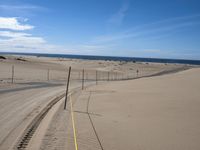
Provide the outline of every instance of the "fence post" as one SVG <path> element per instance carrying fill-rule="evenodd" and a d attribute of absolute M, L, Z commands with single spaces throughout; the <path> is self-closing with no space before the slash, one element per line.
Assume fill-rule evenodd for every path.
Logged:
<path fill-rule="evenodd" d="M 14 65 L 12 65 L 12 76 L 11 80 L 13 81 L 11 81 L 13 85 L 14 81 Z"/>
<path fill-rule="evenodd" d="M 68 95 L 68 91 L 70 79 L 71 70 L 71 66 L 70 65 L 69 69 L 67 82 L 66 93 L 64 107 L 64 109 L 66 109 L 67 99 Z"/>
<path fill-rule="evenodd" d="M 82 91 L 84 88 L 84 68 L 82 71 Z"/>
<path fill-rule="evenodd" d="M 49 81 L 49 76 L 50 70 L 48 68 L 47 73 L 47 81 Z"/>
<path fill-rule="evenodd" d="M 108 72 L 108 82 L 109 80 L 110 72 Z"/>
<path fill-rule="evenodd" d="M 96 69 L 96 84 L 97 86 L 98 78 L 98 73 Z"/>

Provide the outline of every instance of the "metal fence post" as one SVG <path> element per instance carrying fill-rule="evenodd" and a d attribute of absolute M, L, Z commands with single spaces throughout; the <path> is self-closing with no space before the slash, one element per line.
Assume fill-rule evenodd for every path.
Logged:
<path fill-rule="evenodd" d="M 84 88 L 84 68 L 82 71 L 82 91 Z"/>
<path fill-rule="evenodd" d="M 48 68 L 47 73 L 47 81 L 49 81 L 49 76 L 50 70 Z"/>
<path fill-rule="evenodd" d="M 12 76 L 11 80 L 13 81 L 11 81 L 13 85 L 14 81 L 14 65 L 12 65 Z"/>
<path fill-rule="evenodd" d="M 98 71 L 96 69 L 96 84 L 97 86 L 98 78 Z"/>
<path fill-rule="evenodd" d="M 67 99 L 68 95 L 68 91 L 70 79 L 71 70 L 71 66 L 70 65 L 69 69 L 67 82 L 66 93 L 64 107 L 64 109 L 66 109 Z"/>

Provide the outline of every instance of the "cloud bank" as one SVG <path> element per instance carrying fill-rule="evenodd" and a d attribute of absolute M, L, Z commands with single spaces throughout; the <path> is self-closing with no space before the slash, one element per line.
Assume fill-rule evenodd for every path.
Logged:
<path fill-rule="evenodd" d="M 62 49 L 61 47 L 53 45 L 48 44 L 42 37 L 32 36 L 34 35 L 25 32 L 28 30 L 30 30 L 34 28 L 34 26 L 26 24 L 24 23 L 29 19 L 25 19 L 21 22 L 18 20 L 23 20 L 21 18 L 11 17 L 0 17 L 0 51 L 9 52 L 43 52 L 41 51 L 48 52 L 52 52 L 56 50 L 57 49 Z"/>
<path fill-rule="evenodd" d="M 24 24 L 20 23 L 18 19 L 14 17 L 0 17 L 0 29 L 3 29 L 16 30 L 20 31 L 33 29 L 35 27 L 27 24 Z"/>

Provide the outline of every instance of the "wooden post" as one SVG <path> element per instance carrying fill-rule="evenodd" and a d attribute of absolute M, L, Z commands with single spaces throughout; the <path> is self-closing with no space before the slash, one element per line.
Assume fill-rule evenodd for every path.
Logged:
<path fill-rule="evenodd" d="M 69 69 L 67 82 L 66 93 L 64 107 L 64 109 L 66 109 L 67 99 L 68 95 L 68 91 L 70 79 L 71 70 L 71 66 L 70 65 Z"/>
<path fill-rule="evenodd" d="M 49 81 L 49 76 L 50 70 L 48 68 L 47 73 L 47 81 Z"/>
<path fill-rule="evenodd" d="M 110 72 L 108 72 L 108 80 L 108 82 L 110 77 L 109 76 L 110 76 Z"/>
<path fill-rule="evenodd" d="M 96 84 L 97 86 L 98 78 L 98 73 L 96 69 Z"/>
<path fill-rule="evenodd" d="M 137 78 L 138 76 L 139 70 L 137 69 L 136 73 L 137 71 Z"/>
<path fill-rule="evenodd" d="M 84 68 L 82 71 L 82 91 L 84 88 Z"/>
<path fill-rule="evenodd" d="M 11 80 L 13 81 L 11 81 L 13 85 L 14 81 L 14 65 L 12 65 L 12 76 Z"/>

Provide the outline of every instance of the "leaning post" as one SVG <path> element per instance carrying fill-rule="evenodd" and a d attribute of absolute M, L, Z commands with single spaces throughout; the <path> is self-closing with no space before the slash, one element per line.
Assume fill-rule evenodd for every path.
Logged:
<path fill-rule="evenodd" d="M 67 99 L 68 95 L 68 91 L 70 79 L 71 70 L 71 66 L 70 65 L 69 69 L 67 82 L 66 93 L 64 107 L 64 109 L 66 109 Z"/>

